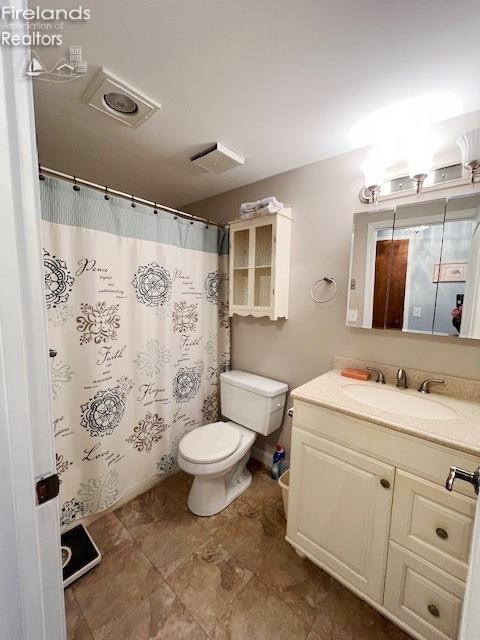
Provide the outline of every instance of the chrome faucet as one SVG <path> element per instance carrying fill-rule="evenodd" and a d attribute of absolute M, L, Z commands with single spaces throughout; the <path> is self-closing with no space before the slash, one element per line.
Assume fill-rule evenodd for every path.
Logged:
<path fill-rule="evenodd" d="M 440 379 L 427 379 L 423 381 L 418 389 L 418 391 L 422 393 L 427 394 L 431 393 L 430 389 L 430 385 L 433 384 L 445 384 L 445 381 Z"/>
<path fill-rule="evenodd" d="M 376 374 L 376 377 L 375 382 L 378 383 L 385 384 L 385 378 L 384 373 L 380 370 L 376 368 L 371 367 L 367 367 L 367 370 L 372 372 Z"/>
<path fill-rule="evenodd" d="M 406 372 L 403 368 L 399 368 L 396 375 L 396 386 L 400 388 L 404 388 L 406 389 L 408 388 L 407 381 L 407 377 Z"/>

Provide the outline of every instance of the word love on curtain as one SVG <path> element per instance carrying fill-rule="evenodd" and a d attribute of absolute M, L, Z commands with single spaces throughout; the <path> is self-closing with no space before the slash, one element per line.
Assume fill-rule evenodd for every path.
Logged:
<path fill-rule="evenodd" d="M 60 480 L 61 525 L 66 527 L 77 518 L 107 509 L 128 492 L 140 487 L 158 474 L 168 473 L 176 469 L 179 441 L 186 432 L 219 418 L 219 373 L 230 368 L 230 324 L 228 315 L 227 256 L 228 239 L 223 229 L 179 218 L 141 206 L 132 207 L 126 200 L 113 197 L 107 200 L 97 191 L 85 188 L 75 191 L 69 183 L 47 177 L 41 183 L 46 301 L 50 347 L 58 353 L 51 361 L 51 375 L 57 467 Z"/>

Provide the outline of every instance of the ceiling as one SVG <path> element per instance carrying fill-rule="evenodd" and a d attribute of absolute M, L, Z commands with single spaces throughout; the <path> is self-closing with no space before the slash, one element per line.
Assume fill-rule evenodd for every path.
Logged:
<path fill-rule="evenodd" d="M 461 99 L 464 114 L 480 109 L 480 85 L 478 79 L 480 3 L 476 0 L 361 0 L 135 0 L 90 0 L 91 21 L 82 23 L 64 23 L 64 46 L 38 49 L 43 61 L 52 65 L 73 45 L 81 45 L 89 67 L 86 76 L 67 83 L 34 82 L 37 128 L 40 161 L 43 165 L 172 206 L 186 204 L 303 165 L 352 150 L 347 134 L 359 120 L 378 109 L 424 93 L 442 91 L 455 92 Z M 138 129 L 131 129 L 82 102 L 85 89 L 102 66 L 163 106 L 159 112 Z M 246 158 L 245 165 L 220 175 L 208 174 L 191 164 L 190 157 L 218 140 Z M 77 7 L 78 1 L 41 0 L 40 7 Z"/>

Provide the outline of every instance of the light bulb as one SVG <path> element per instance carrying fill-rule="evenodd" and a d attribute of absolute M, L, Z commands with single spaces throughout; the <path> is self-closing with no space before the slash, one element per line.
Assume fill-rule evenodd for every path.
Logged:
<path fill-rule="evenodd" d="M 462 153 L 462 163 L 466 164 L 471 162 L 480 160 L 480 129 L 476 129 L 467 132 L 457 138 L 457 144 L 460 148 Z"/>
<path fill-rule="evenodd" d="M 464 167 L 470 171 L 472 184 L 474 183 L 475 177 L 480 167 L 480 129 L 476 129 L 467 132 L 461 136 L 456 141 L 462 152 L 462 163 Z"/>
<path fill-rule="evenodd" d="M 428 176 L 431 169 L 432 161 L 433 157 L 439 146 L 439 138 L 431 131 L 417 131 L 411 135 L 407 148 L 407 154 L 410 178 L 414 178 L 418 176 Z"/>
<path fill-rule="evenodd" d="M 380 186 L 383 182 L 385 174 L 385 160 L 383 155 L 379 150 L 374 150 L 365 160 L 362 166 L 362 171 L 364 175 L 365 187 L 369 188 L 373 186 Z"/>

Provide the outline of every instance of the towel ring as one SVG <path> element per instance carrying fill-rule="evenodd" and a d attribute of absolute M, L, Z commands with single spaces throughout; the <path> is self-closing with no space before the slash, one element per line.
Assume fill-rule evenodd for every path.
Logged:
<path fill-rule="evenodd" d="M 315 282 L 312 286 L 310 294 L 313 301 L 317 303 L 322 304 L 330 301 L 336 296 L 338 288 L 337 284 L 334 278 L 326 276 Z M 328 284 L 333 284 L 334 288 L 333 292 L 330 296 L 323 300 L 319 300 L 319 299 L 315 297 L 314 293 L 315 287 L 321 282 L 325 282 Z"/>

